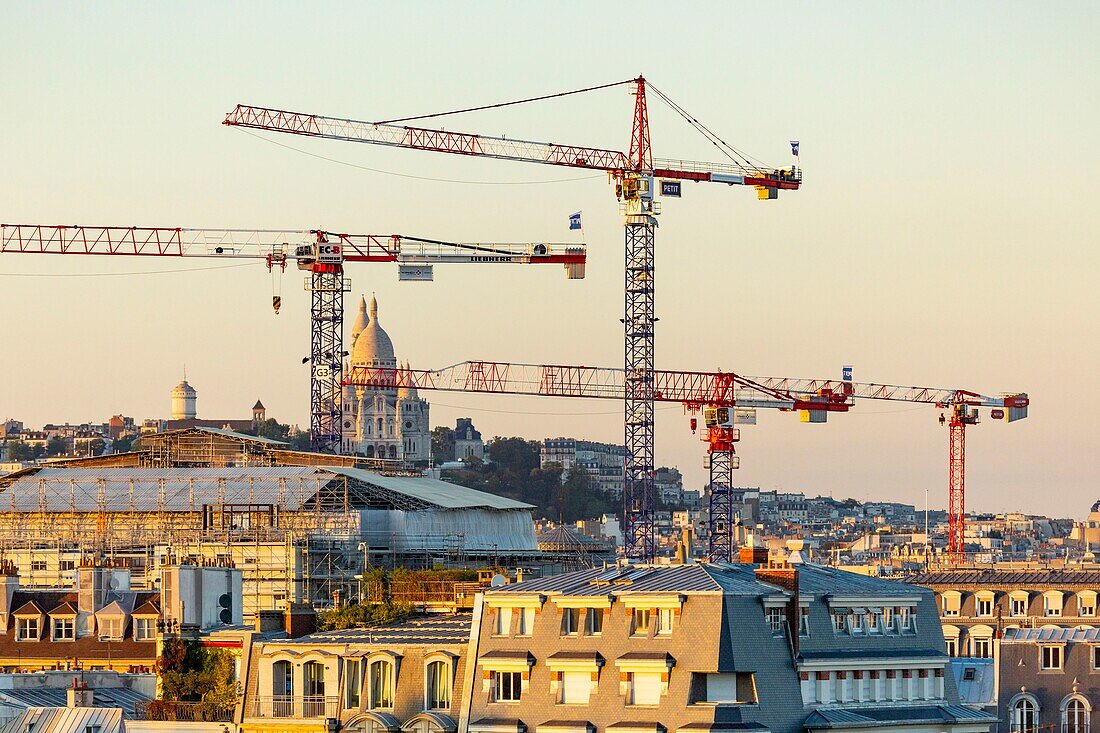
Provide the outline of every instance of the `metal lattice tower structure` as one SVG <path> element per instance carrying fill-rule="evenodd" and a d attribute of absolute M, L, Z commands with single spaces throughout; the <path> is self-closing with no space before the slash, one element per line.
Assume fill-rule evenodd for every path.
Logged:
<path fill-rule="evenodd" d="M 739 441 L 739 430 L 735 428 L 716 428 L 708 428 L 709 490 L 709 527 L 707 553 L 707 560 L 711 562 L 734 562 L 737 549 L 734 544 L 733 530 L 736 520 L 733 498 L 733 470 L 739 467 L 739 459 L 735 454 L 733 443 Z"/>
<path fill-rule="evenodd" d="M 342 404 L 344 293 L 350 291 L 350 281 L 343 276 L 343 264 L 323 264 L 318 262 L 313 264 L 306 286 L 311 296 L 310 406 L 311 412 L 311 446 L 315 452 L 341 453 L 341 414 Z"/>

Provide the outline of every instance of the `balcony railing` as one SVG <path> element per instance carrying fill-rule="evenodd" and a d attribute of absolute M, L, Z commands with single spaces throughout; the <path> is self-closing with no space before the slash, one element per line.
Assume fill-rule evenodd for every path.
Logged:
<path fill-rule="evenodd" d="M 252 697 L 248 709 L 248 717 L 259 718 L 338 718 L 340 710 L 340 699 L 336 696 L 272 696 L 268 697 Z"/>

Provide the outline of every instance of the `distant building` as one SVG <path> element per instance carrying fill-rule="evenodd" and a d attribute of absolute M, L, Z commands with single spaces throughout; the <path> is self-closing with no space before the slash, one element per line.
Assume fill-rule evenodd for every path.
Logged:
<path fill-rule="evenodd" d="M 664 504 L 679 506 L 683 504 L 684 493 L 682 476 L 677 468 L 661 467 L 655 472 L 654 483 L 657 498 Z"/>
<path fill-rule="evenodd" d="M 481 434 L 474 426 L 471 418 L 457 418 L 456 425 L 453 435 L 455 448 L 454 460 L 463 461 L 473 458 L 485 461 L 485 447 Z"/>
<path fill-rule="evenodd" d="M 343 388 L 341 434 L 345 452 L 373 458 L 425 462 L 431 457 L 431 434 L 428 402 L 420 398 L 416 387 L 384 388 L 368 388 L 349 386 Z M 350 367 L 364 366 L 394 369 L 399 366 L 391 338 L 380 325 L 377 300 L 373 295 L 368 309 L 365 299 L 361 298 L 358 315 L 351 332 Z"/>
<path fill-rule="evenodd" d="M 171 396 L 171 420 L 188 420 L 197 418 L 197 391 L 187 382 L 185 378 L 172 389 Z"/>
<path fill-rule="evenodd" d="M 559 464 L 563 470 L 563 479 L 571 470 L 581 470 L 588 474 L 602 491 L 615 495 L 621 495 L 623 488 L 623 469 L 626 453 L 624 446 L 560 437 L 545 440 L 540 451 L 540 467 L 544 468 L 550 464 Z"/>
<path fill-rule="evenodd" d="M 21 432 L 24 426 L 22 422 L 11 418 L 8 418 L 0 422 L 0 440 L 16 438 Z"/>

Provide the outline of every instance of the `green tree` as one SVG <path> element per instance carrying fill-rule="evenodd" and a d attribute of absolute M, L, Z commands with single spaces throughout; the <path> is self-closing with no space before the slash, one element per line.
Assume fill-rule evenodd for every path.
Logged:
<path fill-rule="evenodd" d="M 7 453 L 9 461 L 29 461 L 34 459 L 35 455 L 34 449 L 29 445 L 21 441 L 16 440 L 7 442 L 8 451 Z"/>
<path fill-rule="evenodd" d="M 121 436 L 113 442 L 113 450 L 117 453 L 129 452 L 136 449 L 135 444 L 137 441 L 137 436 L 133 434 Z"/>
<path fill-rule="evenodd" d="M 290 448 L 293 450 L 302 451 L 307 451 L 311 450 L 311 437 L 309 431 L 301 431 L 289 439 Z"/>
<path fill-rule="evenodd" d="M 198 641 L 170 637 L 164 639 L 157 667 L 161 687 L 159 699 L 150 704 L 147 713 L 151 719 L 170 720 L 175 718 L 176 703 L 192 703 L 198 720 L 223 720 L 236 704 L 240 694 L 240 686 L 236 680 L 234 656 L 228 650 L 204 648 Z"/>
<path fill-rule="evenodd" d="M 58 456 L 62 454 L 66 451 L 67 445 L 66 441 L 59 437 L 53 437 L 48 440 L 46 446 L 45 451 L 48 456 Z"/>
<path fill-rule="evenodd" d="M 455 448 L 454 429 L 444 426 L 438 426 L 432 429 L 431 438 L 431 452 L 433 461 L 436 465 L 455 460 Z"/>
<path fill-rule="evenodd" d="M 268 418 L 262 422 L 254 429 L 254 433 L 259 437 L 275 440 L 286 441 L 290 429 L 288 425 L 281 424 L 276 420 L 272 418 Z"/>

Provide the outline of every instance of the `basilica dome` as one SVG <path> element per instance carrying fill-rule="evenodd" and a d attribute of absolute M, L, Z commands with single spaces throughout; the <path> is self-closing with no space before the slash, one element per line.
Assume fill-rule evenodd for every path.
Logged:
<path fill-rule="evenodd" d="M 378 315 L 378 306 L 376 298 L 372 296 L 369 308 L 369 322 L 356 338 L 352 349 L 351 360 L 353 365 L 374 365 L 392 366 L 396 365 L 395 352 L 391 339 L 379 324 Z"/>

